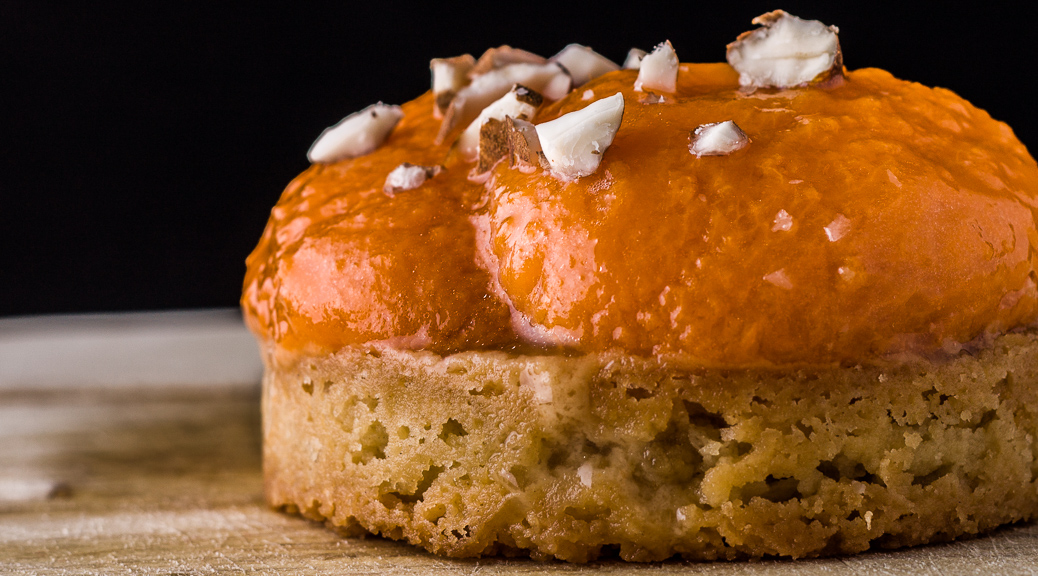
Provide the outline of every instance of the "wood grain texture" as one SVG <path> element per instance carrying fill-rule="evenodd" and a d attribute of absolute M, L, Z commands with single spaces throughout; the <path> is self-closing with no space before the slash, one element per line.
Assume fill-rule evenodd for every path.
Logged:
<path fill-rule="evenodd" d="M 1033 524 L 1013 527 L 973 540 L 892 552 L 875 552 L 847 558 L 801 561 L 766 561 L 751 563 L 669 563 L 636 565 L 613 562 L 579 565 L 513 559 L 456 561 L 438 558 L 404 544 L 375 538 L 345 540 L 322 526 L 268 509 L 261 498 L 258 389 L 222 386 L 125 389 L 79 389 L 60 393 L 50 390 L 0 393 L 0 574 L 110 574 L 200 575 L 205 574 L 530 574 L 579 573 L 628 574 L 876 574 L 1038 574 L 1038 530 Z"/>

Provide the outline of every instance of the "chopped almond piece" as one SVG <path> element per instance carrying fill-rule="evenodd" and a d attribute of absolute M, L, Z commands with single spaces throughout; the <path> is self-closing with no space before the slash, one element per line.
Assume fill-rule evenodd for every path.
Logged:
<path fill-rule="evenodd" d="M 641 63 L 644 58 L 647 54 L 647 52 L 638 48 L 631 48 L 628 53 L 623 65 L 623 69 L 640 69 Z"/>
<path fill-rule="evenodd" d="M 734 69 L 740 73 L 740 84 L 746 88 L 771 87 L 783 88 L 801 85 L 817 79 L 822 80 L 841 75 L 843 71 L 842 55 L 837 34 L 838 28 L 815 21 L 802 20 L 779 9 L 755 18 L 752 22 L 763 27 L 741 34 L 727 49 L 727 60 Z"/>
<path fill-rule="evenodd" d="M 435 99 L 434 112 L 439 119 L 446 110 L 457 91 L 469 83 L 468 73 L 475 64 L 475 59 L 469 54 L 455 57 L 440 59 L 434 59 L 429 63 L 432 75 L 432 89 Z"/>
<path fill-rule="evenodd" d="M 750 142 L 748 136 L 732 121 L 704 124 L 696 128 L 690 135 L 690 152 L 697 157 L 728 155 L 747 146 Z"/>
<path fill-rule="evenodd" d="M 428 179 L 436 175 L 442 170 L 442 166 L 421 166 L 408 163 L 402 163 L 388 175 L 383 188 L 384 192 L 391 196 L 398 192 L 415 189 L 419 187 Z"/>
<path fill-rule="evenodd" d="M 470 161 L 479 156 L 479 147 L 481 143 L 481 127 L 483 123 L 490 119 L 504 120 L 505 116 L 522 119 L 532 119 L 543 100 L 540 94 L 524 86 L 517 84 L 506 94 L 483 109 L 477 118 L 471 122 L 464 132 L 460 135 L 457 143 L 458 149 L 463 158 Z"/>
<path fill-rule="evenodd" d="M 573 88 L 577 87 L 597 77 L 609 72 L 621 69 L 619 65 L 588 47 L 577 44 L 570 44 L 549 60 L 557 62 L 567 69 L 572 77 Z"/>
<path fill-rule="evenodd" d="M 344 118 L 336 124 L 324 130 L 308 151 L 308 159 L 313 163 L 331 163 L 346 159 L 365 155 L 377 149 L 386 139 L 403 116 L 401 108 L 395 105 L 386 105 L 380 102 Z"/>
<path fill-rule="evenodd" d="M 454 129 L 460 126 L 466 126 L 479 115 L 483 109 L 509 92 L 514 85 L 519 84 L 528 87 L 550 100 L 556 100 L 563 97 L 569 91 L 572 81 L 567 71 L 556 63 L 535 64 L 521 63 L 504 66 L 477 77 L 467 86 L 460 89 L 444 115 L 436 142 L 442 144 Z"/>
<path fill-rule="evenodd" d="M 639 74 L 634 86 L 635 91 L 655 91 L 672 93 L 676 91 L 676 84 L 679 62 L 675 52 L 668 39 L 656 47 L 653 52 L 645 56 L 641 60 L 639 68 Z"/>
<path fill-rule="evenodd" d="M 510 161 L 510 167 L 522 169 L 532 169 L 538 167 L 549 169 L 550 165 L 544 155 L 535 125 L 530 122 L 524 120 L 506 117 L 506 121 Z"/>
<path fill-rule="evenodd" d="M 487 73 L 492 70 L 519 63 L 532 64 L 543 64 L 549 62 L 545 57 L 506 45 L 495 48 L 491 48 L 485 51 L 476 62 L 474 67 L 467 73 L 473 78 Z"/>
<path fill-rule="evenodd" d="M 479 132 L 479 153 L 476 171 L 480 175 L 490 170 L 501 160 L 509 154 L 509 150 L 506 121 L 496 118 L 488 118 L 481 126 Z"/>
<path fill-rule="evenodd" d="M 582 109 L 566 114 L 548 122 L 537 125 L 536 129 L 543 152 L 551 167 L 552 172 L 561 180 L 568 181 L 589 175 L 597 170 L 605 151 L 611 143 L 621 123 L 624 109 L 624 98 L 620 92 L 614 95 L 592 103 Z"/>

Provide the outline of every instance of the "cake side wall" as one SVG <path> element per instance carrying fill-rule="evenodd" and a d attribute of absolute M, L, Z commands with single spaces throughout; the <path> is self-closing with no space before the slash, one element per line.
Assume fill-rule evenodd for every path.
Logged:
<path fill-rule="evenodd" d="M 608 354 L 581 356 L 515 356 L 497 352 L 471 352 L 442 357 L 427 353 L 349 349 L 328 357 L 303 359 L 290 367 L 269 365 L 264 384 L 264 467 L 268 502 L 354 533 L 368 531 L 418 544 L 434 552 L 458 557 L 517 552 L 581 562 L 615 551 L 627 560 L 650 561 L 677 555 L 698 559 L 775 555 L 798 557 L 856 552 L 872 546 L 897 547 L 974 533 L 1033 516 L 1038 508 L 1036 452 L 1038 389 L 1038 345 L 1032 335 L 1001 336 L 989 351 L 938 365 L 809 370 L 787 372 L 711 370 L 669 367 L 653 360 Z"/>

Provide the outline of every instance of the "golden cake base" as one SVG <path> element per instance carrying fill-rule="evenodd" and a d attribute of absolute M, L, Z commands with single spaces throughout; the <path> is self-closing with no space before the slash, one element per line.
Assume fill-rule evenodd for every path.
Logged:
<path fill-rule="evenodd" d="M 792 371 L 707 369 L 620 355 L 527 356 L 496 352 L 467 352 L 444 357 L 429 353 L 348 349 L 329 356 L 302 358 L 289 369 L 268 361 L 263 397 L 265 491 L 268 502 L 354 534 L 369 532 L 406 541 L 454 558 L 506 553 L 583 562 L 614 553 L 629 561 L 655 561 L 678 555 L 688 559 L 834 555 L 945 540 L 1034 517 L 1038 507 L 1035 437 L 1038 433 L 1038 341 L 1029 333 L 1000 336 L 987 351 L 936 364 L 811 368 Z"/>

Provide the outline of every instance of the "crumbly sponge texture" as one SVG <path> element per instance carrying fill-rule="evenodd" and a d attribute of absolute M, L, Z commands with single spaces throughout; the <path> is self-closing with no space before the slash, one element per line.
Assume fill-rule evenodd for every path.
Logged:
<path fill-rule="evenodd" d="M 526 356 L 494 352 L 466 352 L 445 357 L 423 352 L 348 350 L 329 356 L 307 358 L 290 368 L 268 367 L 264 382 L 264 463 L 267 500 L 272 504 L 339 528 L 346 534 L 375 533 L 420 545 L 435 553 L 458 557 L 520 553 L 583 562 L 611 553 L 633 561 L 655 561 L 678 555 L 691 559 L 827 555 L 945 540 L 1034 517 L 1038 506 L 1036 427 L 1038 423 L 1038 342 L 1032 333 L 1001 336 L 990 350 L 936 365 L 810 369 L 786 372 L 695 369 L 622 355 Z"/>

